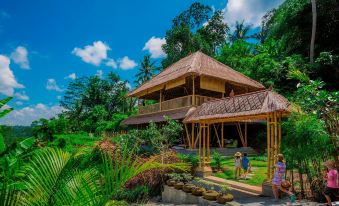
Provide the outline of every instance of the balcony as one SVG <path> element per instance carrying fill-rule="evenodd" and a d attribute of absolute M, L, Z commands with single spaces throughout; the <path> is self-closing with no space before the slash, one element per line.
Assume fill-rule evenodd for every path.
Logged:
<path fill-rule="evenodd" d="M 166 111 L 170 110 L 183 108 L 193 106 L 199 106 L 205 102 L 210 101 L 215 99 L 217 98 L 209 97 L 205 96 L 195 95 L 195 104 L 193 104 L 193 95 L 187 95 L 189 96 L 185 96 L 177 98 L 164 101 L 160 103 L 152 104 L 151 105 L 139 106 L 139 115 L 152 113 L 156 113 L 162 111 Z"/>

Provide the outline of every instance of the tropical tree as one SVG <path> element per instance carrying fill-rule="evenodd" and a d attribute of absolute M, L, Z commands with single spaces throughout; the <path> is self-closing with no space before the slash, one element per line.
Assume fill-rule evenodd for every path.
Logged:
<path fill-rule="evenodd" d="M 249 34 L 250 28 L 251 30 L 251 25 L 246 25 L 244 19 L 242 22 L 236 21 L 235 30 L 233 32 L 229 34 L 229 38 L 231 42 L 234 42 L 240 40 L 246 40 L 252 37 Z"/>
<path fill-rule="evenodd" d="M 311 0 L 312 8 L 312 31 L 310 47 L 310 63 L 314 63 L 314 45 L 316 33 L 316 22 L 317 18 L 316 5 L 316 0 Z"/>
<path fill-rule="evenodd" d="M 158 69 L 155 65 L 156 62 L 150 60 L 150 55 L 145 55 L 143 59 L 140 63 L 141 66 L 138 69 L 138 73 L 136 74 L 136 78 L 135 83 L 138 85 L 140 85 L 146 81 L 150 80 L 156 72 Z"/>

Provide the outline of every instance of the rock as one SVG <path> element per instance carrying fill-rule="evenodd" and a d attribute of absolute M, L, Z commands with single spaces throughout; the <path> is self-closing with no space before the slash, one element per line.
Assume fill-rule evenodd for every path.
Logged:
<path fill-rule="evenodd" d="M 204 193 L 202 192 L 205 192 L 205 189 L 200 187 L 194 187 L 192 190 L 192 194 L 196 196 L 200 196 Z"/>
<path fill-rule="evenodd" d="M 196 186 L 194 185 L 189 183 L 184 185 L 182 190 L 188 193 L 191 193 L 193 188 Z"/>
<path fill-rule="evenodd" d="M 217 197 L 216 201 L 221 204 L 226 204 L 224 203 L 229 202 L 233 201 L 234 198 L 233 195 L 229 194 L 225 194 L 223 195 L 219 194 Z"/>
<path fill-rule="evenodd" d="M 174 188 L 180 190 L 183 188 L 184 184 L 183 182 L 178 182 L 174 184 Z"/>
<path fill-rule="evenodd" d="M 204 199 L 212 201 L 216 200 L 218 195 L 219 195 L 219 193 L 213 190 L 210 190 L 203 192 L 203 195 Z"/>

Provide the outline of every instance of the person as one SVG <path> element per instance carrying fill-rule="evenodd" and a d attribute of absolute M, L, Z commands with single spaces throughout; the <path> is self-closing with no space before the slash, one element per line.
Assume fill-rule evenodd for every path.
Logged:
<path fill-rule="evenodd" d="M 327 169 L 326 173 L 324 177 L 324 178 L 327 182 L 327 184 L 324 193 L 327 203 L 326 205 L 332 205 L 331 198 L 331 196 L 338 196 L 339 192 L 338 173 L 337 169 L 335 167 L 335 161 L 331 160 L 327 160 L 324 164 L 324 165 Z"/>
<path fill-rule="evenodd" d="M 235 156 L 235 179 L 238 179 L 240 177 L 241 169 L 241 154 L 240 152 L 236 152 L 234 156 Z"/>
<path fill-rule="evenodd" d="M 296 197 L 291 191 L 287 190 L 283 187 L 282 188 L 282 184 L 285 180 L 284 176 L 286 167 L 286 165 L 284 161 L 284 158 L 282 154 L 278 154 L 277 159 L 276 168 L 274 177 L 272 181 L 272 189 L 275 199 L 275 201 L 279 201 L 279 197 L 278 190 L 280 190 L 283 192 L 288 194 L 292 203 L 295 202 L 296 198 Z"/>
<path fill-rule="evenodd" d="M 243 177 L 246 181 L 247 177 L 247 174 L 249 169 L 250 163 L 250 162 L 247 156 L 247 153 L 245 153 L 243 154 L 242 163 L 243 173 Z"/>

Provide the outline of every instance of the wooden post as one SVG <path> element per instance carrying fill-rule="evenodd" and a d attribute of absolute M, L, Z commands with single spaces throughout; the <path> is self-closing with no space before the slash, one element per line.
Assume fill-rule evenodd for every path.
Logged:
<path fill-rule="evenodd" d="M 244 133 L 245 145 L 246 148 L 248 146 L 247 135 L 247 122 L 245 122 L 245 124 L 244 131 L 245 129 Z"/>
<path fill-rule="evenodd" d="M 275 146 L 274 148 L 275 143 L 274 132 L 275 132 L 274 125 L 274 113 L 271 113 L 270 132 L 271 130 L 271 174 L 270 174 L 272 179 L 273 177 L 274 173 L 275 159 L 276 161 L 275 150 Z"/>
<path fill-rule="evenodd" d="M 162 98 L 163 92 L 164 91 L 160 90 L 160 95 L 159 106 L 161 112 L 162 110 Z"/>
<path fill-rule="evenodd" d="M 222 121 L 221 125 L 222 123 L 221 130 L 221 139 L 222 143 L 220 144 L 222 144 L 222 148 L 224 148 L 224 124 Z"/>
<path fill-rule="evenodd" d="M 205 166 L 205 162 L 206 152 L 206 130 L 205 123 L 203 123 L 203 129 L 202 127 L 203 133 L 203 168 Z"/>
<path fill-rule="evenodd" d="M 218 134 L 217 127 L 216 129 L 215 124 L 212 124 L 215 132 L 216 138 L 217 136 L 218 143 L 220 148 L 222 148 L 221 142 Z"/>
<path fill-rule="evenodd" d="M 196 106 L 194 105 L 196 105 L 195 92 L 195 77 L 193 74 L 192 79 L 192 88 L 193 86 L 192 90 L 193 88 L 192 93 L 192 105 Z"/>
<path fill-rule="evenodd" d="M 283 113 L 279 113 L 278 126 L 278 153 L 281 153 L 281 134 L 282 136 L 281 129 L 282 114 Z"/>
<path fill-rule="evenodd" d="M 202 140 L 201 142 L 202 138 L 202 125 L 200 122 L 199 127 L 199 166 L 201 169 L 202 165 L 202 160 L 201 158 L 202 154 L 202 150 L 201 152 L 202 148 Z"/>
<path fill-rule="evenodd" d="M 207 159 L 209 163 L 210 161 L 210 124 L 207 124 Z"/>
<path fill-rule="evenodd" d="M 194 134 L 195 130 L 194 132 L 195 128 L 195 125 L 196 124 L 192 123 L 191 136 L 191 149 L 194 149 L 195 147 L 194 140 L 195 136 L 194 138 L 195 132 Z"/>
<path fill-rule="evenodd" d="M 271 181 L 271 149 L 270 132 L 270 114 L 268 114 L 267 117 L 267 161 L 268 159 L 267 165 L 268 163 L 267 168 L 267 180 L 270 181 Z"/>
<path fill-rule="evenodd" d="M 276 164 L 278 153 L 278 131 L 277 116 L 277 112 L 274 112 L 274 130 L 275 134 L 274 135 L 275 143 L 274 148 L 275 146 L 275 164 Z"/>

